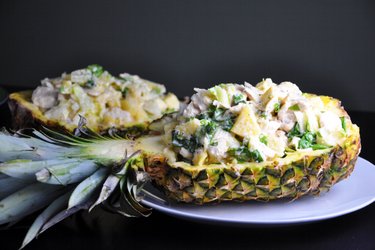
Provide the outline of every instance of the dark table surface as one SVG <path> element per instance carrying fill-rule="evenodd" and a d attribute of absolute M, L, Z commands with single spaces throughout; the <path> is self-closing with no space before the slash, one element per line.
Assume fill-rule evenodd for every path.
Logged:
<path fill-rule="evenodd" d="M 187 221 L 171 217 L 156 211 L 149 218 L 126 218 L 106 213 L 102 209 L 97 209 L 90 213 L 82 212 L 53 227 L 31 243 L 26 249 L 117 249 L 237 249 L 362 249 L 375 249 L 375 203 L 351 214 L 328 220 L 296 226 L 252 228 L 221 226 L 223 225 L 212 225 Z M 375 113 L 358 112 L 354 111 L 349 113 L 353 121 L 361 127 L 362 151 L 360 156 L 375 163 Z M 11 228 L 0 232 L 0 249 L 18 249 L 29 226 L 32 221 L 31 217 Z M 9 126 L 10 117 L 7 105 L 1 105 L 0 110 L 0 126 Z"/>

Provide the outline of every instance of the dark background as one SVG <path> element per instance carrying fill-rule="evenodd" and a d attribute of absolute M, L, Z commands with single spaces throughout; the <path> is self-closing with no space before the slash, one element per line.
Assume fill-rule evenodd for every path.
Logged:
<path fill-rule="evenodd" d="M 101 64 L 115 74 L 126 71 L 165 84 L 169 90 L 181 96 L 190 95 L 193 87 L 206 87 L 223 82 L 248 82 L 255 83 L 266 77 L 271 77 L 276 83 L 287 80 L 297 83 L 303 91 L 329 95 L 342 99 L 344 106 L 351 110 L 375 111 L 373 79 L 375 55 L 375 1 L 366 0 L 312 1 L 289 0 L 279 1 L 176 1 L 172 0 L 162 1 L 67 1 L 34 0 L 30 1 L 8 1 L 0 0 L 0 86 L 13 85 L 35 87 L 41 78 L 56 76 L 93 63 Z"/>

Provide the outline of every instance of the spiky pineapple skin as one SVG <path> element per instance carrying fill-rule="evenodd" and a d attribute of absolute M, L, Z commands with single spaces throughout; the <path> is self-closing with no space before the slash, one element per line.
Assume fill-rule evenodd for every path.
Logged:
<path fill-rule="evenodd" d="M 308 194 L 312 194 L 316 195 L 329 190 L 333 185 L 349 176 L 353 171 L 361 147 L 359 131 L 348 138 L 342 147 L 338 145 L 328 152 L 318 155 L 307 155 L 296 161 L 286 164 L 279 164 L 275 162 L 271 165 L 259 167 L 249 166 L 245 164 L 239 164 L 232 166 L 223 166 L 219 165 L 206 167 L 193 167 L 187 168 L 169 165 L 163 156 L 153 156 L 148 158 L 145 163 L 145 171 L 148 172 L 156 186 L 163 190 L 167 197 L 178 202 L 202 204 L 213 202 L 218 202 L 230 200 L 239 201 L 255 200 L 264 201 L 268 201 L 283 198 L 295 199 Z"/>

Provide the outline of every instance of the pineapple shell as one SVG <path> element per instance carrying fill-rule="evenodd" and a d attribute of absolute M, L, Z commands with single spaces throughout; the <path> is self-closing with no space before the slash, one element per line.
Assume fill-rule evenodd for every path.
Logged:
<path fill-rule="evenodd" d="M 231 200 L 240 201 L 253 200 L 266 201 L 283 198 L 296 199 L 307 194 L 319 194 L 327 191 L 336 183 L 348 177 L 353 170 L 361 148 L 359 128 L 354 124 L 350 123 L 347 129 L 350 133 L 342 145 L 338 145 L 332 148 L 301 153 L 296 153 L 272 162 L 264 162 L 217 164 L 193 166 L 185 162 L 168 163 L 164 156 L 151 156 L 146 160 L 145 169 L 153 179 L 155 185 L 162 189 L 169 198 L 179 202 L 203 204 L 204 203 Z M 334 110 L 343 116 L 350 118 L 338 99 L 326 96 L 319 96 L 325 107 Z M 309 98 L 317 97 L 317 95 L 305 94 Z"/>
<path fill-rule="evenodd" d="M 155 185 L 164 191 L 167 197 L 179 202 L 203 204 L 204 203 L 231 200 L 239 201 L 254 200 L 267 201 L 282 198 L 288 198 L 295 199 L 307 194 L 317 194 L 327 191 L 336 183 L 348 177 L 353 170 L 361 147 L 359 136 L 355 135 L 348 139 L 345 147 L 338 146 L 322 153 L 294 157 L 290 162 L 274 162 L 265 164 L 255 163 L 248 163 L 229 165 L 213 165 L 194 167 L 184 163 L 168 164 L 163 156 L 153 156 L 146 159 L 145 170 L 151 177 Z"/>

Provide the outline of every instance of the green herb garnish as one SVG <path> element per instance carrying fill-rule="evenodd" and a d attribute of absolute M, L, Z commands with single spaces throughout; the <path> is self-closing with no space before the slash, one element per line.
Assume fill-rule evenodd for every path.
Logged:
<path fill-rule="evenodd" d="M 230 149 L 228 152 L 228 154 L 236 159 L 240 162 L 262 162 L 263 160 L 263 159 L 259 151 L 258 150 L 254 150 L 252 151 L 247 148 L 249 147 L 244 146 L 240 146 L 242 147 Z"/>
<path fill-rule="evenodd" d="M 201 147 L 201 145 L 199 142 L 198 138 L 195 136 L 191 136 L 189 139 L 184 137 L 184 136 L 177 132 L 178 131 L 173 130 L 172 133 L 172 145 L 176 146 L 177 147 L 181 147 L 187 149 L 189 152 L 193 153 L 195 152 L 197 148 Z"/>
<path fill-rule="evenodd" d="M 266 135 L 261 134 L 259 137 L 260 142 L 261 142 L 266 145 L 268 145 L 268 139 Z"/>
<path fill-rule="evenodd" d="M 290 108 L 289 106 L 289 110 L 296 111 L 300 111 L 300 108 L 298 104 L 296 104 L 292 105 Z"/>
<path fill-rule="evenodd" d="M 319 132 L 315 133 L 308 130 L 304 133 L 301 132 L 298 123 L 295 123 L 294 127 L 291 129 L 287 135 L 289 139 L 293 139 L 291 138 L 296 137 L 300 138 L 300 140 L 298 144 L 298 148 L 301 149 L 311 148 L 314 150 L 325 149 L 331 147 L 329 146 L 324 145 L 320 144 L 317 144 L 316 141 L 317 136 L 321 137 L 320 133 Z"/>
<path fill-rule="evenodd" d="M 129 89 L 130 88 L 126 87 L 120 92 L 122 93 L 122 97 L 125 98 L 129 91 Z"/>
<path fill-rule="evenodd" d="M 274 106 L 274 112 L 277 113 L 280 111 L 280 103 L 275 103 Z"/>
<path fill-rule="evenodd" d="M 218 125 L 213 121 L 204 119 L 199 122 L 201 123 L 200 134 L 204 136 L 205 135 L 207 135 L 212 136 L 215 132 L 217 128 Z"/>
<path fill-rule="evenodd" d="M 224 130 L 228 131 L 232 128 L 234 123 L 235 117 L 222 108 L 219 108 L 213 105 L 211 105 L 207 111 L 202 113 L 195 117 L 200 120 L 204 119 L 205 120 L 209 120 L 214 122 L 220 127 Z"/>
<path fill-rule="evenodd" d="M 300 141 L 299 142 L 298 148 L 302 149 L 311 148 L 312 146 L 312 145 L 316 143 L 316 134 L 311 132 L 307 132 L 303 134 Z"/>
<path fill-rule="evenodd" d="M 318 150 L 330 148 L 330 146 L 319 144 L 315 144 L 311 146 L 313 150 Z"/>
<path fill-rule="evenodd" d="M 244 95 L 240 94 L 237 94 L 233 96 L 233 104 L 236 105 L 240 103 L 245 103 L 246 101 L 246 99 Z"/>
<path fill-rule="evenodd" d="M 302 135 L 301 131 L 300 130 L 299 124 L 297 123 L 296 122 L 292 129 L 288 132 L 287 136 L 290 140 L 293 137 L 301 137 Z"/>
<path fill-rule="evenodd" d="M 93 75 L 97 76 L 95 77 L 100 77 L 104 71 L 103 67 L 99 65 L 95 64 L 91 65 L 90 65 L 86 68 L 91 71 Z"/>
<path fill-rule="evenodd" d="M 85 84 L 84 82 L 84 87 L 87 88 L 92 88 L 96 86 L 96 84 L 94 80 L 92 79 L 88 80 Z"/>
<path fill-rule="evenodd" d="M 158 95 L 162 94 L 162 89 L 156 86 L 154 86 L 151 91 L 156 94 Z"/>
<path fill-rule="evenodd" d="M 342 127 L 345 132 L 347 132 L 347 128 L 346 121 L 345 117 L 340 117 Z"/>

